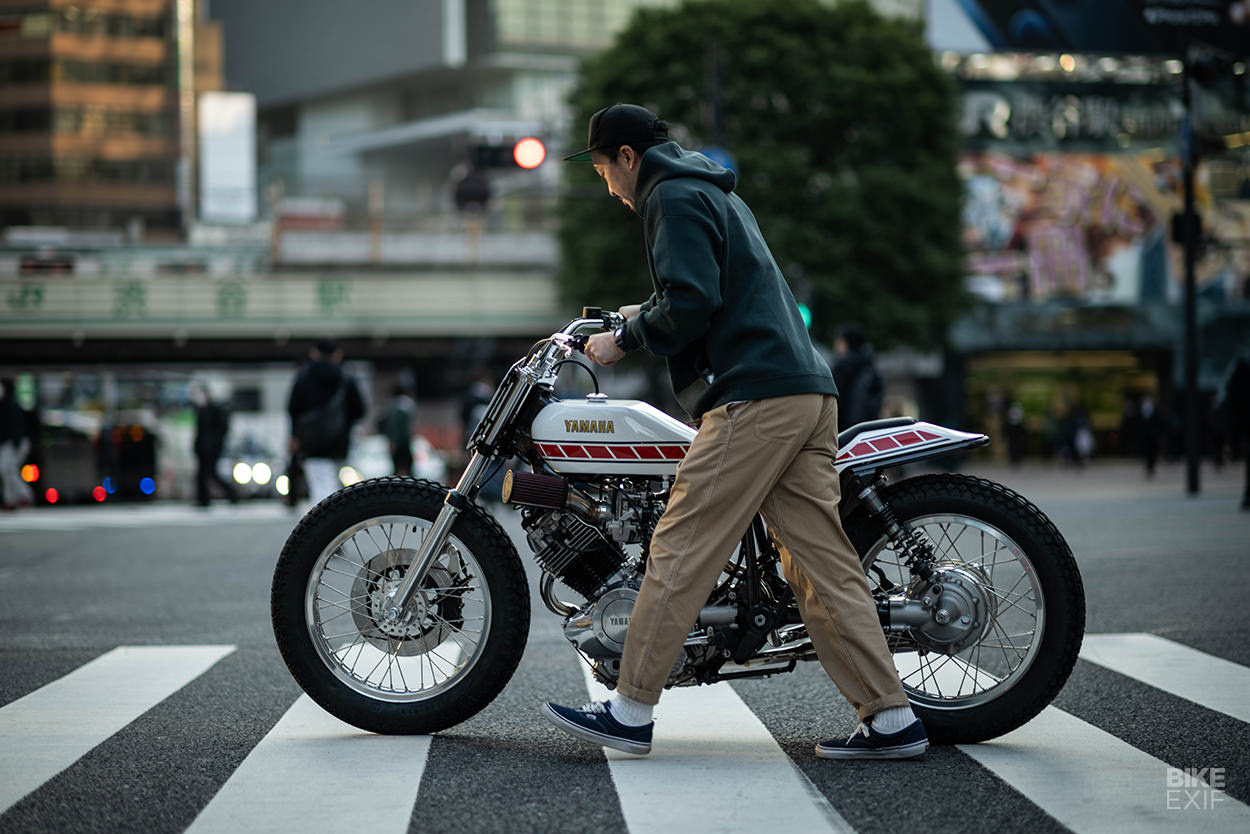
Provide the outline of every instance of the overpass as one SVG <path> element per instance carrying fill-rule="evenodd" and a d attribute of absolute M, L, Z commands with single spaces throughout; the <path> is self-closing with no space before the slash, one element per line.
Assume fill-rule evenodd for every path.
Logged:
<path fill-rule="evenodd" d="M 11 245 L 0 251 L 0 366 L 223 361 L 272 361 L 301 355 L 310 340 L 337 338 L 354 358 L 383 361 L 442 355 L 452 342 L 483 338 L 509 344 L 532 342 L 569 319 L 556 297 L 553 275 L 557 256 L 551 234 L 396 233 L 289 231 L 262 246 L 73 248 L 65 246 Z"/>

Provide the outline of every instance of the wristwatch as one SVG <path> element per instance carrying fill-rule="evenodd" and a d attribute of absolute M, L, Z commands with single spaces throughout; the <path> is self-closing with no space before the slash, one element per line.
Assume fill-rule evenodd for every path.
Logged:
<path fill-rule="evenodd" d="M 615 330 L 613 334 L 615 345 L 623 351 L 626 351 L 625 342 L 626 326 L 622 325 Z"/>

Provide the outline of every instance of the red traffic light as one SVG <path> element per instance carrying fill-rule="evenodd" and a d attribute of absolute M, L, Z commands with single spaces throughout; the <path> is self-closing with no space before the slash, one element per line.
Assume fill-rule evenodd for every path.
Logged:
<path fill-rule="evenodd" d="M 543 142 L 536 138 L 528 137 L 520 140 L 513 146 L 513 159 L 518 166 L 524 169 L 535 169 L 545 161 L 546 151 Z"/>

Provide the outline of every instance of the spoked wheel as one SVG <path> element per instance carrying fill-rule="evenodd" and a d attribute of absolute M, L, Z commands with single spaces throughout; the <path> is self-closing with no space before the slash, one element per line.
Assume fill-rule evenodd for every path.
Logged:
<path fill-rule="evenodd" d="M 524 649 L 530 614 L 523 570 L 508 538 L 490 516 L 470 510 L 462 515 L 419 586 L 404 618 L 390 623 L 384 616 L 442 505 L 445 492 L 435 484 L 405 479 L 368 481 L 341 492 L 316 507 L 291 534 L 275 572 L 272 596 L 273 626 L 283 657 L 300 686 L 325 709 L 355 726 L 381 733 L 430 733 L 462 721 L 489 703 L 508 681 Z"/>
<path fill-rule="evenodd" d="M 930 544 L 935 558 L 935 576 L 914 594 L 925 600 L 930 617 L 924 625 L 886 635 L 907 694 L 933 741 L 948 743 L 980 741 L 1006 733 L 1033 718 L 1054 698 L 1075 665 L 1084 628 L 1084 596 L 1080 575 L 1071 552 L 1061 534 L 1040 510 L 1012 491 L 988 481 L 957 475 L 936 475 L 907 480 L 886 488 L 882 496 L 899 519 Z M 897 595 L 913 581 L 904 559 L 875 522 L 861 517 L 847 529 L 865 565 L 873 591 Z"/>

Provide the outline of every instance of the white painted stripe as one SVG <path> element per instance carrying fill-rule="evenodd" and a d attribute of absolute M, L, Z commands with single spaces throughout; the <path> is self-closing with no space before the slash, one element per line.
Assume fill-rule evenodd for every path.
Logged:
<path fill-rule="evenodd" d="M 431 736 L 381 736 L 359 730 L 330 715 L 305 695 L 301 695 L 274 728 L 262 739 L 187 830 L 192 834 L 234 834 L 238 832 L 324 832 L 365 831 L 382 834 L 407 831 L 430 747 Z"/>
<path fill-rule="evenodd" d="M 123 646 L 102 655 L 65 676 L 0 708 L 0 812 L 4 811 L 151 708 L 199 676 L 236 648 L 232 646 Z"/>
<path fill-rule="evenodd" d="M 667 690 L 657 710 L 652 752 L 642 757 L 605 749 L 628 830 L 633 834 L 667 832 L 732 834 L 775 830 L 780 820 L 788 832 L 852 832 L 851 828 L 788 758 L 765 727 L 728 684 L 724 684 Z M 592 699 L 605 700 L 612 694 L 594 679 L 588 667 L 582 666 Z"/>
<path fill-rule="evenodd" d="M 1212 808 L 1185 807 L 1190 801 L 1185 788 L 1168 787 L 1168 765 L 1094 726 L 1056 708 L 1048 707 L 1036 718 L 1021 728 L 990 742 L 959 747 L 1072 831 L 1102 834 L 1172 834 L 1179 832 L 1250 831 L 1250 807 L 1224 794 L 1205 787 L 1189 788 L 1189 794 L 1203 794 L 1199 801 L 1208 801 Z M 1201 766 L 1220 766 L 1219 762 L 1200 762 Z"/>
<path fill-rule="evenodd" d="M 1080 654 L 1081 658 L 1143 682 L 1154 687 L 1245 722 L 1250 722 L 1250 669 L 1153 634 L 1129 634 L 1086 635 Z"/>
<path fill-rule="evenodd" d="M 19 530 L 71 531 L 101 528 L 111 529 L 144 526 L 196 526 L 244 523 L 285 522 L 293 525 L 299 518 L 299 514 L 277 501 L 261 501 L 236 505 L 214 504 L 207 508 L 200 508 L 177 502 L 143 504 L 37 507 L 0 517 L 0 533 Z"/>

